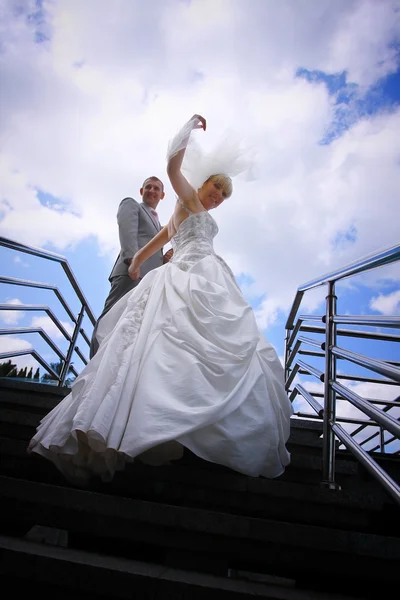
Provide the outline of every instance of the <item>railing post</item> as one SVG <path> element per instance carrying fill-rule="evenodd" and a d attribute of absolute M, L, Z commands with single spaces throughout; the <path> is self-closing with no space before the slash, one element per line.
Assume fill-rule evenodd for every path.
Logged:
<path fill-rule="evenodd" d="M 381 453 L 385 453 L 385 441 L 384 430 L 382 426 L 380 426 L 380 451 Z"/>
<path fill-rule="evenodd" d="M 284 374 L 285 384 L 289 376 L 289 373 L 290 369 L 288 368 L 289 350 L 290 350 L 288 344 L 290 337 L 290 331 L 287 327 L 286 330 L 285 342 L 284 361 Z"/>
<path fill-rule="evenodd" d="M 326 314 L 325 319 L 326 327 L 325 350 L 324 398 L 323 444 L 323 479 L 321 483 L 321 487 L 326 487 L 333 490 L 340 489 L 339 485 L 335 483 L 335 436 L 330 423 L 335 423 L 336 409 L 336 391 L 331 387 L 331 382 L 336 380 L 336 357 L 331 351 L 332 347 L 336 346 L 336 325 L 333 320 L 336 313 L 337 298 L 335 294 L 335 281 L 328 281 L 328 294 L 326 298 Z"/>
<path fill-rule="evenodd" d="M 79 313 L 74 330 L 63 367 L 61 370 L 59 383 L 58 384 L 60 387 L 64 385 L 67 376 L 71 361 L 72 356 L 74 349 L 80 330 L 84 314 L 85 308 L 83 304 Z"/>

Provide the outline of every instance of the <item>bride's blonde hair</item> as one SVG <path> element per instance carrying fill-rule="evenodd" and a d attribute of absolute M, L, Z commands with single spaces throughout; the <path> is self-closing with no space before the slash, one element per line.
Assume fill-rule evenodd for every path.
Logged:
<path fill-rule="evenodd" d="M 232 195 L 233 189 L 232 180 L 230 177 L 223 174 L 215 174 L 207 178 L 203 183 L 201 187 L 203 187 L 206 183 L 210 181 L 220 184 L 224 193 L 227 199 Z"/>

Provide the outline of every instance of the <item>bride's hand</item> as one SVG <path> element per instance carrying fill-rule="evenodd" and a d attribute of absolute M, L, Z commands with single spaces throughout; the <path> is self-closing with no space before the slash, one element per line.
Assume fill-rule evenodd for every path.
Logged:
<path fill-rule="evenodd" d="M 194 121 L 195 125 L 193 125 L 193 129 L 204 129 L 205 132 L 206 128 L 206 119 L 200 115 L 196 114 L 189 120 Z"/>
<path fill-rule="evenodd" d="M 133 280 L 138 280 L 140 277 L 140 263 L 137 257 L 137 255 L 135 255 L 132 260 L 129 267 L 128 272 L 129 277 Z"/>

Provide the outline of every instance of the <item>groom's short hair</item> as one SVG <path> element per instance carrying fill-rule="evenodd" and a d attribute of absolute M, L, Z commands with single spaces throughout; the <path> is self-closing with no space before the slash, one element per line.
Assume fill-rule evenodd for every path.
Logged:
<path fill-rule="evenodd" d="M 150 176 L 145 179 L 142 185 L 142 187 L 143 189 L 147 181 L 151 180 L 152 181 L 157 181 L 160 183 L 162 192 L 164 192 L 164 185 L 163 183 L 158 177 L 154 176 Z"/>

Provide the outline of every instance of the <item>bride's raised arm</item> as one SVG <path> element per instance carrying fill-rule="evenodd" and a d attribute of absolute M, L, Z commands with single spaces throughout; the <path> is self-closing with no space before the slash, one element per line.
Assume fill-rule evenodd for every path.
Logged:
<path fill-rule="evenodd" d="M 201 116 L 196 114 L 189 120 L 169 144 L 168 153 L 167 172 L 173 188 L 179 198 L 190 206 L 193 201 L 194 191 L 192 187 L 181 172 L 181 168 L 185 152 L 192 129 L 202 129 L 206 130 L 206 120 Z M 128 272 L 129 276 L 136 281 L 140 276 L 140 268 L 141 264 L 164 246 L 171 238 L 175 229 L 172 216 L 169 223 L 149 242 L 136 253 L 129 267 Z"/>
<path fill-rule="evenodd" d="M 173 188 L 179 198 L 186 203 L 190 203 L 193 199 L 193 188 L 181 172 L 181 168 L 185 152 L 189 139 L 191 133 L 193 129 L 202 129 L 206 130 L 206 120 L 200 115 L 195 114 L 184 126 L 174 138 L 171 142 L 168 149 L 168 154 L 167 173 Z"/>

